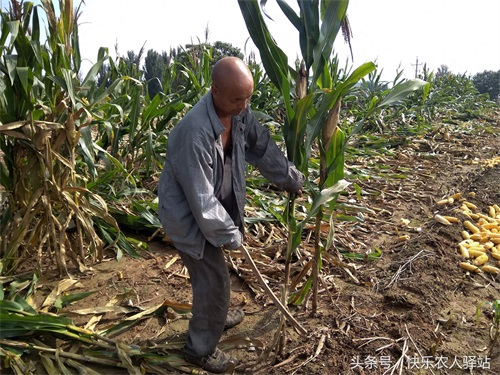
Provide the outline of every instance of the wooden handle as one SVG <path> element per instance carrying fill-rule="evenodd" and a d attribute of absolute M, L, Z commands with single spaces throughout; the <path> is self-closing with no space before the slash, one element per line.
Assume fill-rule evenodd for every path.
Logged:
<path fill-rule="evenodd" d="M 263 278 L 251 256 L 247 249 L 243 245 L 239 248 L 255 274 L 261 285 L 264 289 L 267 294 L 279 308 L 286 318 L 300 333 L 305 334 L 307 333 L 306 329 L 293 317 L 287 308 L 281 302 L 273 292 L 267 284 Z"/>

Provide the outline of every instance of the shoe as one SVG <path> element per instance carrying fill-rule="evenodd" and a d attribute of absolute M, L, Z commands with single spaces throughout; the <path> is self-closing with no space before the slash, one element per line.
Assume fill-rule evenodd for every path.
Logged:
<path fill-rule="evenodd" d="M 213 373 L 232 373 L 234 369 L 238 364 L 237 360 L 220 350 L 221 349 L 216 348 L 214 352 L 210 355 L 202 357 L 194 357 L 184 352 L 184 358 L 188 363 L 193 364 Z"/>
<path fill-rule="evenodd" d="M 245 314 L 243 310 L 238 309 L 236 310 L 232 310 L 228 311 L 228 312 L 224 329 L 225 330 L 229 329 L 234 327 L 242 322 Z"/>

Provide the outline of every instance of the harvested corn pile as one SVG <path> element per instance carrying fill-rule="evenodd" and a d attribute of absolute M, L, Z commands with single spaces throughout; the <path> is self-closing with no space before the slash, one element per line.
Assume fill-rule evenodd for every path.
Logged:
<path fill-rule="evenodd" d="M 500 164 L 500 156 L 498 156 L 488 159 L 482 161 L 482 164 L 487 168 L 492 168 L 497 165 Z"/>
<path fill-rule="evenodd" d="M 463 228 L 465 229 L 461 232 L 463 239 L 458 245 L 458 249 L 461 255 L 465 259 L 459 265 L 464 269 L 473 273 L 484 272 L 496 275 L 500 274 L 500 207 L 495 204 L 489 207 L 487 215 L 478 211 L 478 207 L 464 198 L 461 193 L 457 193 L 436 203 L 440 205 L 452 204 L 458 202 L 461 206 L 455 209 L 463 214 L 469 219 L 462 222 Z M 435 215 L 434 219 L 444 225 L 448 225 L 461 222 L 457 217 L 440 215 Z"/>

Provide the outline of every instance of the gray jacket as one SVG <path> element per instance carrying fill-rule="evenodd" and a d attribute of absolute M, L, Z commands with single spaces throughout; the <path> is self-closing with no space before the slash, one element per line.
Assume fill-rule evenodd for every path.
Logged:
<path fill-rule="evenodd" d="M 202 259 L 206 240 L 216 247 L 223 246 L 229 249 L 238 249 L 242 242 L 242 234 L 218 199 L 222 184 L 224 163 L 221 135 L 225 129 L 215 111 L 210 91 L 188 113 L 171 132 L 168 139 L 166 161 L 158 186 L 159 208 L 159 217 L 166 234 L 170 237 L 177 249 L 197 259 Z M 249 110 L 243 115 L 232 118 L 232 171 L 233 187 L 242 224 L 246 197 L 245 174 L 245 161 L 257 167 L 261 174 L 282 190 L 297 192 L 302 186 L 305 177 L 283 154 L 274 142 L 266 128 L 259 124 L 253 113 Z"/>

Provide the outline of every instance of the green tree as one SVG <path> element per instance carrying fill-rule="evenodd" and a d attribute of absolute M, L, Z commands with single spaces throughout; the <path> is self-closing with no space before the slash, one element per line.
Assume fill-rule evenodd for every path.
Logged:
<path fill-rule="evenodd" d="M 236 47 L 229 43 L 217 41 L 213 45 L 213 49 L 212 54 L 213 58 L 212 61 L 212 65 L 222 58 L 226 56 L 234 56 L 243 59 L 244 57 L 243 53 L 241 52 L 240 48 Z"/>
<path fill-rule="evenodd" d="M 500 99 L 500 70 L 496 71 L 484 71 L 473 76 L 472 80 L 473 80 L 474 85 L 480 93 L 488 93 L 491 100 L 496 100 Z"/>
<path fill-rule="evenodd" d="M 210 51 L 211 57 L 209 64 L 209 70 L 219 60 L 223 57 L 228 56 L 235 56 L 243 59 L 244 56 L 240 49 L 229 43 L 218 41 L 213 44 L 207 42 L 195 44 L 186 44 L 184 47 L 180 46 L 175 49 L 171 49 L 168 53 L 164 51 L 161 53 L 153 50 L 149 50 L 145 58 L 145 63 L 143 67 L 144 73 L 144 78 L 147 83 L 148 92 L 151 99 L 159 92 L 165 92 L 165 82 L 169 82 L 170 86 L 171 92 L 176 92 L 184 88 L 190 79 L 184 75 L 179 75 L 175 77 L 167 77 L 173 64 L 179 65 L 189 69 L 196 68 L 196 64 L 204 60 L 203 55 Z M 129 55 L 125 60 L 133 61 L 135 57 L 129 50 Z"/>
<path fill-rule="evenodd" d="M 189 58 L 189 57 L 195 60 L 200 59 L 202 55 L 206 49 L 211 49 L 212 53 L 212 60 L 210 65 L 212 66 L 219 60 L 223 57 L 230 56 L 235 56 L 243 60 L 244 56 L 240 48 L 236 47 L 229 43 L 217 41 L 212 44 L 207 42 L 195 44 L 186 44 L 184 48 L 182 47 L 178 47 L 176 52 L 171 51 L 180 63 L 185 63 Z"/>
<path fill-rule="evenodd" d="M 110 76 L 111 68 L 109 63 L 103 63 L 100 68 L 97 74 L 97 86 L 99 86 L 103 85 L 107 88 L 111 85 L 112 81 Z"/>
<path fill-rule="evenodd" d="M 159 92 L 162 91 L 164 80 L 164 75 L 167 68 L 170 62 L 171 58 L 164 50 L 161 54 L 151 49 L 149 49 L 145 58 L 144 73 L 144 77 L 147 83 L 147 88 L 149 96 L 152 98 Z"/>
<path fill-rule="evenodd" d="M 442 65 L 437 69 L 436 73 L 436 77 L 444 77 L 450 74 L 452 74 L 450 71 L 448 66 L 446 65 Z"/>

